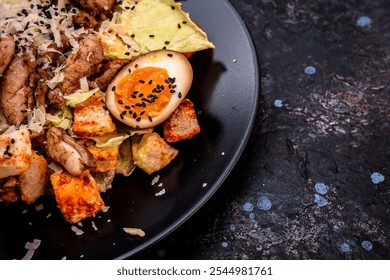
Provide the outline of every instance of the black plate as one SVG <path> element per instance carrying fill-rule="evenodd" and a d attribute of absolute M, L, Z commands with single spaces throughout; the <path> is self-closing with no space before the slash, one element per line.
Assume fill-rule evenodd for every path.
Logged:
<path fill-rule="evenodd" d="M 259 94 L 259 72 L 255 50 L 247 30 L 230 3 L 223 0 L 183 0 L 183 8 L 208 34 L 209 38 L 215 45 L 217 49 L 199 52 L 190 59 L 194 69 L 194 81 L 189 96 L 195 104 L 196 109 L 200 111 L 199 120 L 202 130 L 194 139 L 175 145 L 179 150 L 179 155 L 169 166 L 153 175 L 149 176 L 137 169 L 129 178 L 117 177 L 111 190 L 104 194 L 103 198 L 107 205 L 111 206 L 108 212 L 100 214 L 93 219 L 83 220 L 82 225 L 83 235 L 77 236 L 71 229 L 71 225 L 65 222 L 57 209 L 54 197 L 44 197 L 31 207 L 19 202 L 10 206 L 0 205 L 0 259 L 20 259 L 26 254 L 25 243 L 40 238 L 41 244 L 35 254 L 33 259 L 60 259 L 64 257 L 68 259 L 123 259 L 142 250 L 166 236 L 185 221 L 203 205 L 221 185 L 236 163 L 248 140 L 256 113 Z M 126 234 L 122 227 L 134 227 L 143 229 L 146 234 L 143 238 Z M 151 185 L 152 180 L 158 173 L 162 187 Z M 163 188 L 167 191 L 163 196 L 154 196 Z M 44 204 L 44 210 L 36 211 L 35 205 Z M 94 229 L 92 221 L 98 230 Z"/>

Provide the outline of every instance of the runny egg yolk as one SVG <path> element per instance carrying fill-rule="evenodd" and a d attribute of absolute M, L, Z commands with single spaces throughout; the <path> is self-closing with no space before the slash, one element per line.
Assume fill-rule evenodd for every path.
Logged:
<path fill-rule="evenodd" d="M 167 106 L 172 96 L 175 79 L 169 77 L 166 69 L 154 67 L 147 67 L 143 68 L 138 68 L 129 73 L 116 84 L 115 93 L 115 102 L 118 109 L 121 113 L 121 117 L 131 117 L 138 121 L 141 119 L 147 119 L 152 120 L 152 118 L 159 115 Z"/>

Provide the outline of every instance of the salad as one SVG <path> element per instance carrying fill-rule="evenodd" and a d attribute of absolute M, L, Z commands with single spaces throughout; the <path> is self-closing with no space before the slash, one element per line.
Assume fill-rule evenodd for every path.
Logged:
<path fill-rule="evenodd" d="M 94 216 L 106 207 L 101 194 L 107 191 L 116 175 L 130 176 L 136 167 L 151 175 L 168 165 L 179 153 L 173 143 L 190 139 L 200 132 L 193 102 L 186 96 L 192 85 L 193 72 L 188 58 L 196 52 L 214 47 L 203 30 L 181 8 L 181 4 L 171 0 L 81 0 L 77 1 L 59 0 L 4 0 L 0 5 L 0 203 L 11 203 L 21 200 L 30 205 L 45 195 L 52 195 L 65 220 L 72 224 Z"/>

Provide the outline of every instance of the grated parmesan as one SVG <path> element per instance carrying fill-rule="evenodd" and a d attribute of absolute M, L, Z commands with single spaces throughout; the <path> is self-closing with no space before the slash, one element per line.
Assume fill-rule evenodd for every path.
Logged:
<path fill-rule="evenodd" d="M 71 229 L 74 233 L 75 231 L 75 234 L 79 236 L 80 235 L 84 234 L 84 231 L 83 231 L 75 226 L 73 225 L 72 224 Z"/>
<path fill-rule="evenodd" d="M 136 228 L 124 227 L 123 230 L 127 233 L 131 235 L 137 235 L 141 237 L 144 237 L 145 236 L 145 232 L 141 229 L 140 228 Z"/>
<path fill-rule="evenodd" d="M 31 260 L 35 252 L 35 250 L 37 250 L 41 243 L 41 240 L 37 239 L 34 239 L 33 242 L 27 242 L 25 245 L 25 249 L 27 249 L 26 255 L 21 259 L 23 260 Z"/>
<path fill-rule="evenodd" d="M 63 46 L 60 29 L 74 47 L 78 47 L 77 38 L 88 32 L 83 28 L 76 29 L 72 23 L 72 18 L 78 12 L 77 8 L 66 5 L 68 1 L 60 1 L 58 6 L 53 6 L 50 0 L 32 0 L 30 1 L 21 1 L 18 3 L 8 3 L 0 2 L 0 8 L 1 12 L 0 17 L 0 36 L 4 37 L 11 35 L 17 43 L 17 55 L 21 55 L 28 54 L 35 61 L 35 55 L 32 50 L 33 48 L 37 49 L 37 54 L 41 55 L 47 52 L 53 51 L 52 46 L 60 48 Z"/>

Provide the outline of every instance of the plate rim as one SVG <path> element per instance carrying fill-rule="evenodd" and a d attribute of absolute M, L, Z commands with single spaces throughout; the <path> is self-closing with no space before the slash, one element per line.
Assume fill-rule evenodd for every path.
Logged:
<path fill-rule="evenodd" d="M 210 189 L 194 206 L 188 209 L 184 215 L 183 215 L 173 223 L 147 241 L 124 253 L 113 259 L 116 260 L 124 260 L 141 252 L 154 245 L 158 242 L 167 237 L 173 232 L 187 221 L 204 206 L 223 184 L 234 168 L 239 160 L 247 145 L 253 130 L 254 125 L 258 111 L 259 105 L 258 105 L 260 97 L 260 68 L 259 57 L 251 33 L 240 15 L 234 6 L 227 0 L 220 0 L 224 2 L 234 15 L 239 22 L 242 30 L 243 30 L 250 48 L 251 49 L 252 61 L 254 65 L 255 85 L 254 91 L 255 93 L 253 106 L 251 109 L 251 113 L 249 121 L 244 134 L 243 140 L 235 151 L 233 156 L 229 163 L 224 169 L 224 170 Z"/>

